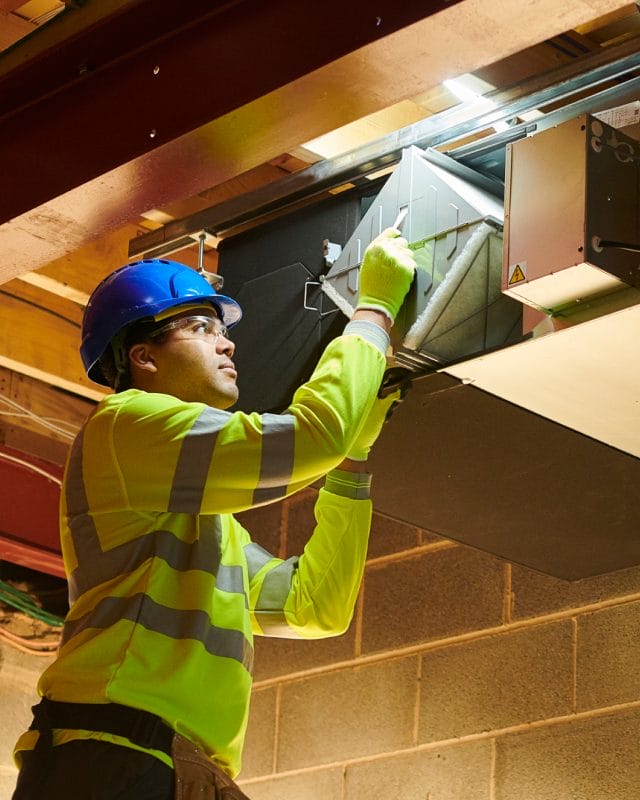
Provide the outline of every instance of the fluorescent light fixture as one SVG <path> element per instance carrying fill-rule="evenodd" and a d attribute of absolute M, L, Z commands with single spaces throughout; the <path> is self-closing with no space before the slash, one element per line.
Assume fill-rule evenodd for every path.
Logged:
<path fill-rule="evenodd" d="M 483 95 L 466 85 L 463 78 L 459 78 L 457 79 L 448 79 L 443 81 L 443 85 L 462 102 L 474 103 L 483 100 Z M 496 105 L 488 100 L 483 101 L 493 107 Z"/>
<path fill-rule="evenodd" d="M 454 79 L 448 79 L 443 82 L 443 86 L 462 102 L 472 105 L 477 105 L 478 109 L 485 109 L 488 111 L 497 108 L 497 104 L 489 98 L 484 97 L 482 93 L 474 88 L 474 84 L 485 90 L 494 88 L 471 75 L 464 75 Z M 492 126 L 496 132 L 502 132 L 508 130 L 509 126 L 505 121 L 498 121 Z"/>

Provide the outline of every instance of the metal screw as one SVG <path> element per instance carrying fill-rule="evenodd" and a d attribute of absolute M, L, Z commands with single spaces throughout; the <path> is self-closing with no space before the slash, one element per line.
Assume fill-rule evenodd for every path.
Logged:
<path fill-rule="evenodd" d="M 160 69 L 159 65 L 156 65 L 153 69 L 153 75 L 158 75 L 160 71 Z"/>
<path fill-rule="evenodd" d="M 153 139 L 154 138 L 156 137 L 157 133 L 156 129 L 152 129 L 149 134 L 149 137 Z"/>

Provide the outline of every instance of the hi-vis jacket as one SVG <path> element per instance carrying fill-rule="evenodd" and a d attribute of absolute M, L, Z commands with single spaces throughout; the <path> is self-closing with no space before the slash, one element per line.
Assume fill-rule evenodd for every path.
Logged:
<path fill-rule="evenodd" d="M 344 633 L 350 622 L 363 571 L 371 514 L 367 476 L 332 470 L 345 457 L 375 399 L 385 368 L 386 333 L 369 322 L 350 322 L 343 335 L 329 344 L 310 380 L 297 391 L 287 412 L 281 415 L 232 413 L 162 395 L 130 390 L 103 399 L 72 446 L 64 481 L 61 508 L 61 535 L 71 603 L 57 660 L 42 675 L 38 691 L 52 700 L 83 703 L 115 702 L 156 713 L 176 731 L 197 743 L 234 777 L 239 772 L 252 680 L 253 635 L 317 638 Z M 231 513 L 280 499 L 328 474 L 315 508 L 317 526 L 300 559 L 280 560 L 261 549 Z M 89 736 L 136 746 L 110 735 L 57 730 L 54 744 Z M 39 733 L 29 730 L 18 742 L 15 752 L 33 747 Z"/>

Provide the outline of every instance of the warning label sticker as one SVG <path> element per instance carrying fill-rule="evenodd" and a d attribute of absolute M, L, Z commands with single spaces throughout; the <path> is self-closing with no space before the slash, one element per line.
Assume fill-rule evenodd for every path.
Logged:
<path fill-rule="evenodd" d="M 526 280 L 526 262 L 519 262 L 509 267 L 508 274 L 508 285 L 511 286 Z"/>

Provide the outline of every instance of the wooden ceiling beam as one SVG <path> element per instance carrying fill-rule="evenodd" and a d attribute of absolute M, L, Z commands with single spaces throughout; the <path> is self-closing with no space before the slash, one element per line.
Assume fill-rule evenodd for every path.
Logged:
<path fill-rule="evenodd" d="M 32 32 L 36 29 L 35 25 L 23 19 L 8 12 L 6 9 L 0 8 L 0 51 L 10 47 Z"/>
<path fill-rule="evenodd" d="M 77 324 L 41 308 L 36 309 L 33 305 L 17 297 L 5 294 L 2 300 L 2 321 L 0 332 L 2 347 L 0 354 L 0 366 L 4 367 L 89 399 L 98 400 L 104 393 L 86 377 L 79 355 L 79 329 Z"/>
<path fill-rule="evenodd" d="M 6 368 L 0 367 L 0 443 L 62 465 L 66 458 L 71 441 L 88 415 L 95 406 L 95 402 L 72 394 Z"/>

